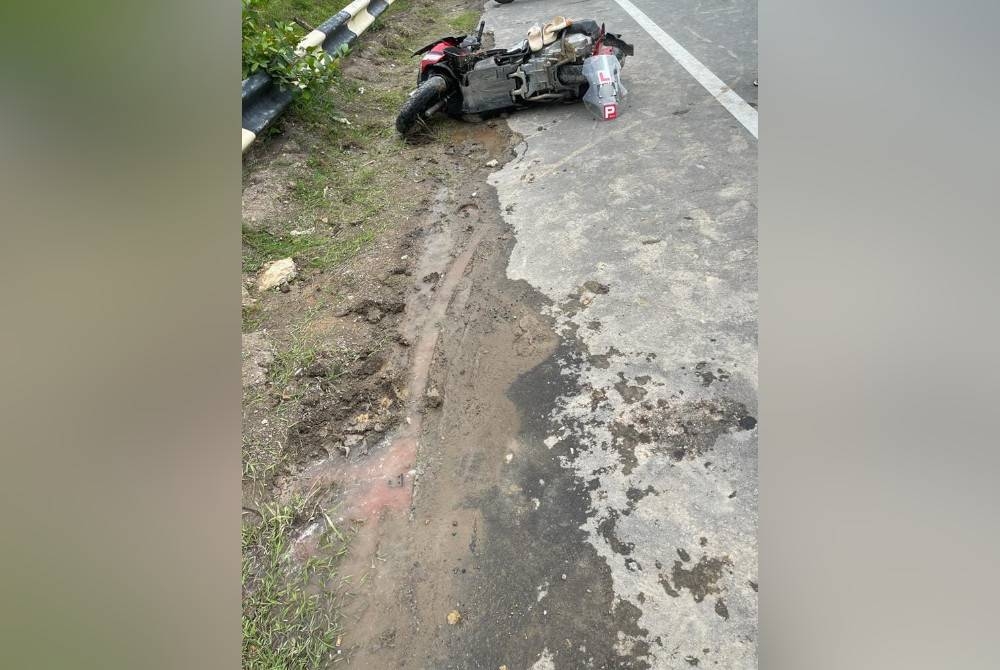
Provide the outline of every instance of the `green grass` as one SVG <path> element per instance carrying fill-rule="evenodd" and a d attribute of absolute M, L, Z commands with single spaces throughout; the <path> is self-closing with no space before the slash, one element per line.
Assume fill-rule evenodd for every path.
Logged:
<path fill-rule="evenodd" d="M 277 388 L 282 388 L 288 384 L 297 371 L 310 365 L 316 361 L 319 353 L 314 345 L 296 337 L 288 348 L 277 353 L 273 362 L 268 370 L 271 383 Z"/>
<path fill-rule="evenodd" d="M 268 262 L 286 257 L 299 258 L 311 257 L 325 246 L 324 240 L 319 236 L 312 234 L 298 236 L 284 235 L 277 235 L 265 230 L 255 230 L 244 225 L 242 233 L 242 239 L 244 247 L 243 260 L 243 271 L 250 273 L 258 271 Z"/>
<path fill-rule="evenodd" d="M 334 592 L 337 563 L 347 550 L 347 540 L 326 514 L 306 498 L 298 498 L 288 505 L 266 505 L 260 511 L 260 518 L 245 517 L 242 532 L 242 579 L 243 601 L 242 628 L 243 635 L 242 654 L 244 670 L 304 670 L 325 667 L 336 654 L 336 642 L 340 631 L 338 604 L 330 594 Z M 301 566 L 288 557 L 293 537 L 311 518 L 321 519 L 320 552 Z"/>
<path fill-rule="evenodd" d="M 242 307 L 242 333 L 251 333 L 259 329 L 264 320 L 264 314 L 262 309 L 259 304 L 254 304 Z"/>
<path fill-rule="evenodd" d="M 295 236 L 288 234 L 275 234 L 265 230 L 257 230 L 244 226 L 242 235 L 243 245 L 243 271 L 247 273 L 257 273 L 267 262 L 290 257 L 302 266 L 323 269 L 333 268 L 356 255 L 376 237 L 377 232 L 374 226 L 362 227 L 356 232 L 338 236 L 313 233 Z M 363 212 L 366 216 L 380 207 L 373 203 L 373 196 L 360 189 L 350 192 L 347 204 L 357 205 L 355 211 Z M 260 319 L 259 311 L 248 308 L 244 310 L 244 329 L 251 326 Z"/>
<path fill-rule="evenodd" d="M 288 333 L 290 338 L 288 344 L 275 354 L 275 358 L 269 369 L 269 378 L 274 388 L 283 389 L 288 385 L 298 370 L 308 367 L 319 359 L 321 354 L 325 354 L 324 361 L 328 368 L 327 378 L 333 381 L 342 374 L 346 366 L 346 361 L 353 353 L 346 351 L 331 352 L 321 347 L 315 336 L 310 334 L 310 325 L 330 307 L 327 302 L 321 301 L 307 310 L 301 319 L 289 328 Z"/>
<path fill-rule="evenodd" d="M 448 19 L 447 24 L 456 32 L 462 34 L 468 34 L 477 29 L 481 15 L 480 11 L 468 10 Z"/>
<path fill-rule="evenodd" d="M 243 470 L 242 477 L 245 492 L 249 494 L 249 500 L 256 503 L 264 499 L 267 487 L 285 463 L 286 456 L 279 445 L 274 443 L 259 443 L 244 434 L 241 452 Z M 250 402 L 259 402 L 265 399 L 261 396 L 257 396 Z"/>
<path fill-rule="evenodd" d="M 290 22 L 295 18 L 299 18 L 315 27 L 341 10 L 347 3 L 343 0 L 264 0 L 260 6 L 262 17 L 269 22 L 284 23 Z M 303 37 L 305 32 L 303 28 Z"/>

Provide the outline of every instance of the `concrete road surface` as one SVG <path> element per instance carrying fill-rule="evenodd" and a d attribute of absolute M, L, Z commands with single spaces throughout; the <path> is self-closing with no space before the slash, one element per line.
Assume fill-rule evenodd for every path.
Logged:
<path fill-rule="evenodd" d="M 572 486 L 539 485 L 538 507 L 551 510 L 544 542 L 565 560 L 593 551 L 608 565 L 614 605 L 607 611 L 588 611 L 586 579 L 558 593 L 560 584 L 538 583 L 538 604 L 552 620 L 526 638 L 524 654 L 536 669 L 574 670 L 589 667 L 754 669 L 757 661 L 757 270 L 756 5 L 752 0 L 518 0 L 508 5 L 486 4 L 487 25 L 499 47 L 520 41 L 530 26 L 558 14 L 601 21 L 636 47 L 623 72 L 631 104 L 616 121 L 599 123 L 579 104 L 512 113 L 508 124 L 523 137 L 518 158 L 492 176 L 504 215 L 517 234 L 507 276 L 526 281 L 551 301 L 547 308 L 563 340 L 554 358 L 519 380 L 508 393 L 522 412 L 522 441 L 553 454 Z M 705 70 L 719 79 L 742 105 L 743 121 L 703 84 Z M 693 58 L 683 63 L 664 47 L 664 33 Z M 618 661 L 595 660 L 594 648 L 611 645 Z M 531 565 L 513 568 L 530 575 Z M 753 132 L 744 124 L 751 113 Z"/>

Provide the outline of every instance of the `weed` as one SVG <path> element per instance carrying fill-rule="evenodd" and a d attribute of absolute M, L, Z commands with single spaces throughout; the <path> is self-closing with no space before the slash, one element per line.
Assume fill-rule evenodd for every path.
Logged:
<path fill-rule="evenodd" d="M 468 10 L 448 19 L 448 25 L 459 34 L 468 34 L 474 31 L 478 26 L 480 19 L 480 14 L 478 11 Z"/>
<path fill-rule="evenodd" d="M 250 499 L 254 500 L 259 499 L 263 496 L 265 489 L 273 477 L 283 467 L 285 457 L 279 444 L 270 445 L 259 443 L 249 440 L 244 436 L 242 448 L 242 462 L 243 467 L 242 478 L 246 492 L 250 493 Z"/>
<path fill-rule="evenodd" d="M 250 333 L 259 329 L 264 319 L 264 314 L 259 304 L 256 303 L 242 307 L 242 333 Z"/>
<path fill-rule="evenodd" d="M 337 638 L 340 632 L 338 604 L 334 597 L 337 562 L 347 550 L 347 539 L 324 512 L 308 497 L 297 497 L 288 505 L 272 504 L 260 508 L 258 517 L 244 522 L 242 531 L 243 642 L 242 646 L 243 668 L 250 670 L 302 670 L 325 666 L 335 654 Z M 290 554 L 294 533 L 312 518 L 322 519 L 313 522 L 318 528 L 320 553 L 299 564 Z"/>
<path fill-rule="evenodd" d="M 285 388 L 296 374 L 316 361 L 319 352 L 312 344 L 305 341 L 300 337 L 294 337 L 290 347 L 277 353 L 268 371 L 270 380 L 274 387 L 280 389 Z"/>
<path fill-rule="evenodd" d="M 249 273 L 257 272 L 265 263 L 273 260 L 289 257 L 298 257 L 322 245 L 322 241 L 313 235 L 292 236 L 288 235 L 277 235 L 264 230 L 257 230 L 244 226 L 242 232 L 242 239 L 244 247 L 243 260 L 243 271 Z"/>

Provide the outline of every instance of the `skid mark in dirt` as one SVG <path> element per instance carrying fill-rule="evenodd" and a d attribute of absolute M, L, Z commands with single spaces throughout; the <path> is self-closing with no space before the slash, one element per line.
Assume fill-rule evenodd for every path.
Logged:
<path fill-rule="evenodd" d="M 294 492 L 301 493 L 338 484 L 345 505 L 340 516 L 351 521 L 365 521 L 376 518 L 384 510 L 402 511 L 409 508 L 412 497 L 416 460 L 423 421 L 425 399 L 424 394 L 435 348 L 439 337 L 440 322 L 444 317 L 453 295 L 487 229 L 482 227 L 466 243 L 465 248 L 452 262 L 443 280 L 438 283 L 429 308 L 403 326 L 404 332 L 417 332 L 417 340 L 411 355 L 411 379 L 408 387 L 405 420 L 396 433 L 375 449 L 375 455 L 368 459 L 351 461 L 335 456 L 320 461 L 306 469 L 296 480 Z M 467 211 L 468 203 L 459 210 Z"/>

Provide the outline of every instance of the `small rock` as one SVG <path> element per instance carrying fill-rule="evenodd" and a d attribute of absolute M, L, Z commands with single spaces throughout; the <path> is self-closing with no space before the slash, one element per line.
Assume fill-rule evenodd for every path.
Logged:
<path fill-rule="evenodd" d="M 441 406 L 443 402 L 442 396 L 436 387 L 432 386 L 427 391 L 425 394 L 425 402 L 427 407 L 437 408 Z"/>
<path fill-rule="evenodd" d="M 508 453 L 505 458 L 505 459 L 507 463 L 511 463 L 513 459 L 514 455 L 512 453 Z"/>
<path fill-rule="evenodd" d="M 457 610 L 453 610 L 447 614 L 447 620 L 450 625 L 457 625 L 461 620 L 461 614 Z"/>
<path fill-rule="evenodd" d="M 584 288 L 596 294 L 607 294 L 610 288 L 608 285 L 600 283 L 596 281 L 591 280 L 584 283 Z"/>
<path fill-rule="evenodd" d="M 371 307 L 366 314 L 366 321 L 373 324 L 377 323 L 384 317 L 383 312 L 379 308 L 375 307 Z"/>
<path fill-rule="evenodd" d="M 274 353 L 270 343 L 262 332 L 257 332 L 242 335 L 242 383 L 244 387 L 251 387 L 264 384 L 267 380 L 267 372 L 269 367 L 274 360 Z"/>
<path fill-rule="evenodd" d="M 347 429 L 349 431 L 353 433 L 363 433 L 369 431 L 371 423 L 372 423 L 370 415 L 365 412 L 354 417 Z"/>
<path fill-rule="evenodd" d="M 435 271 L 428 274 L 423 277 L 422 281 L 426 283 L 437 283 L 440 278 L 440 273 Z"/>
<path fill-rule="evenodd" d="M 567 578 L 567 575 L 564 573 L 562 575 L 561 573 L 561 578 L 564 582 Z"/>
<path fill-rule="evenodd" d="M 241 286 L 241 305 L 243 308 L 252 306 L 256 304 L 256 300 L 250 295 L 245 286 Z"/>
<path fill-rule="evenodd" d="M 494 159 L 492 159 L 485 164 L 486 167 L 490 168 L 497 167 L 498 165 L 498 160 Z"/>
<path fill-rule="evenodd" d="M 279 287 L 280 292 L 286 294 L 290 292 L 290 287 L 288 283 L 286 282 L 282 282 Z"/>
<path fill-rule="evenodd" d="M 290 258 L 280 259 L 267 265 L 259 276 L 257 286 L 258 292 L 264 292 L 287 282 L 296 276 L 297 270 L 294 261 Z"/>
<path fill-rule="evenodd" d="M 307 376 L 317 378 L 326 376 L 328 373 L 328 367 L 324 364 L 320 362 L 314 362 L 305 369 L 305 373 Z"/>

